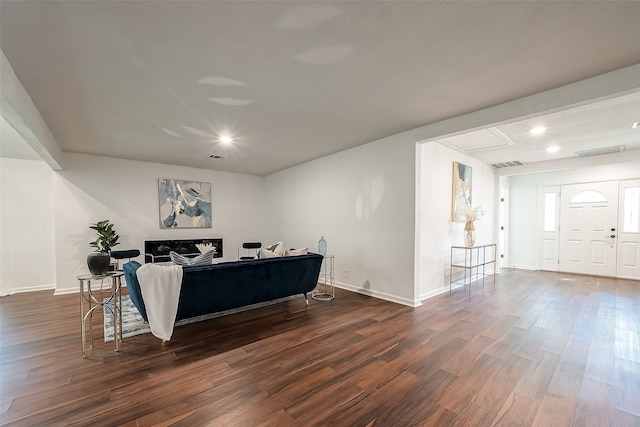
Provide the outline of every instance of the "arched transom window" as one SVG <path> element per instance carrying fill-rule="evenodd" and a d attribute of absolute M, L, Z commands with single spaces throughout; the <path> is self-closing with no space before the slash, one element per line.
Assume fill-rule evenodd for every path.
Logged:
<path fill-rule="evenodd" d="M 604 195 L 600 192 L 595 190 L 584 190 L 575 195 L 571 200 L 570 203 L 585 203 L 602 202 L 606 202 L 607 200 Z"/>

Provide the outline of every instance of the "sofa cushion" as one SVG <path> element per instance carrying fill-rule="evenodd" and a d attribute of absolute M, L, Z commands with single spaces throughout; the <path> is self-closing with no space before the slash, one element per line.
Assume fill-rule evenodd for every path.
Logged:
<path fill-rule="evenodd" d="M 282 257 L 284 254 L 284 247 L 283 242 L 280 241 L 272 245 L 265 247 L 260 248 L 257 254 L 257 258 L 267 258 Z"/>
<path fill-rule="evenodd" d="M 272 252 L 274 251 L 268 250 L 269 249 L 262 247 L 264 248 L 260 248 L 256 256 L 259 259 L 274 258 L 278 257 Z"/>
<path fill-rule="evenodd" d="M 285 251 L 285 256 L 294 256 L 307 255 L 308 253 L 308 248 L 302 248 L 298 249 L 289 249 Z"/>
<path fill-rule="evenodd" d="M 280 241 L 266 248 L 272 251 L 277 256 L 283 256 L 284 250 L 284 246 L 282 241 Z"/>
<path fill-rule="evenodd" d="M 184 266 L 211 265 L 216 251 L 212 250 L 192 258 L 189 258 L 172 251 L 169 254 L 171 260 L 174 264 Z"/>

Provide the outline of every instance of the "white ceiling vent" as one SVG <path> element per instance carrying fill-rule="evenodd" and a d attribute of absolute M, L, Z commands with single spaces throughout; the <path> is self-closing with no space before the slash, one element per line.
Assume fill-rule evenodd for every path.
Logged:
<path fill-rule="evenodd" d="M 611 146 L 613 147 L 608 147 L 596 149 L 580 151 L 576 152 L 577 157 L 585 157 L 601 155 L 621 152 L 624 150 L 624 146 Z"/>
<path fill-rule="evenodd" d="M 492 164 L 488 165 L 495 169 L 503 168 L 508 167 L 524 165 L 526 163 L 516 160 L 514 161 L 510 161 Z"/>

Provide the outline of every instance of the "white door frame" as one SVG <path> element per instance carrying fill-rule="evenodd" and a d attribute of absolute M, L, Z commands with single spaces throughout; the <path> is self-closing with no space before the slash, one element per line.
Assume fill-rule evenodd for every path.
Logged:
<path fill-rule="evenodd" d="M 509 232 L 508 228 L 509 220 L 509 190 L 503 188 L 499 190 L 498 228 L 498 241 L 496 257 L 497 259 L 497 269 L 499 273 L 503 267 L 504 268 L 508 266 L 508 255 L 509 251 L 508 244 L 508 238 Z"/>
<path fill-rule="evenodd" d="M 640 179 L 620 180 L 620 194 L 619 196 L 620 204 L 618 224 L 618 229 L 614 232 L 617 236 L 617 252 L 618 256 L 617 269 L 617 277 L 640 280 L 640 198 Z"/>
<path fill-rule="evenodd" d="M 624 230 L 625 189 L 632 187 L 640 187 L 640 178 L 634 179 L 628 179 L 612 180 L 619 183 L 618 208 L 618 214 L 616 231 L 614 232 L 615 238 L 617 265 L 614 277 L 640 280 L 640 218 L 636 218 L 638 232 Z M 555 271 L 559 270 L 557 258 L 554 265 L 553 254 L 558 255 L 559 251 L 559 239 L 555 243 L 549 242 L 553 236 L 549 234 L 549 230 L 545 231 L 545 193 L 557 192 L 558 196 L 556 203 L 555 223 L 560 226 L 560 205 L 561 201 L 560 190 L 563 185 L 571 185 L 580 183 L 569 183 L 565 184 L 538 186 L 537 193 L 536 245 L 537 263 L 537 268 L 541 270 L 550 270 Z M 545 250 L 547 256 L 545 261 Z M 545 248 L 545 239 L 547 240 Z"/>

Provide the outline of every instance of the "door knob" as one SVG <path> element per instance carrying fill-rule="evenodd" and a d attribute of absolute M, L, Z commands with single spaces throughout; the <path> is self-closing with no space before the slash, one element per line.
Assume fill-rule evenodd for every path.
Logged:
<path fill-rule="evenodd" d="M 615 231 L 615 228 L 611 228 L 611 231 Z"/>
<path fill-rule="evenodd" d="M 612 238 L 613 238 L 617 237 L 614 235 L 609 236 Z"/>

